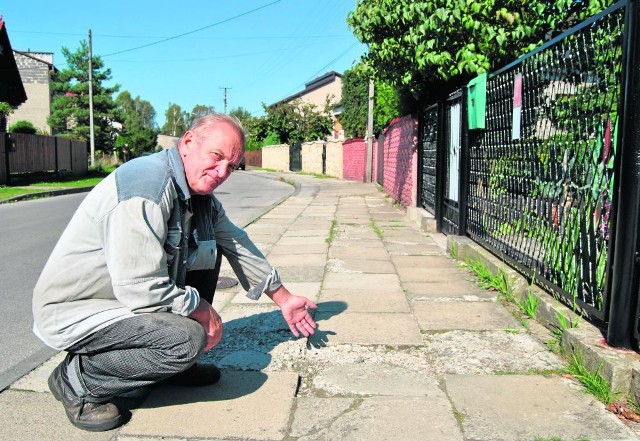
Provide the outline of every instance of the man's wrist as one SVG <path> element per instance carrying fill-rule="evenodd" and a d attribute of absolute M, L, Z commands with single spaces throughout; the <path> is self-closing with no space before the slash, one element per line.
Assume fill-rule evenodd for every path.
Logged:
<path fill-rule="evenodd" d="M 266 292 L 264 293 L 270 298 L 271 298 L 274 303 L 280 307 L 293 295 L 282 285 L 274 291 Z"/>

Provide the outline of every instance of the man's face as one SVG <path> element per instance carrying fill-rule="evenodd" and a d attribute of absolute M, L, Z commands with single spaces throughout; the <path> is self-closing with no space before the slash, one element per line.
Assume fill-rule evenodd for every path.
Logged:
<path fill-rule="evenodd" d="M 225 122 L 220 122 L 212 128 L 205 130 L 200 130 L 197 134 L 189 130 L 184 135 L 184 145 L 180 152 L 185 170 L 186 178 L 192 194 L 206 195 L 212 193 L 214 189 L 223 183 L 238 166 L 243 153 L 241 138 L 233 126 Z"/>

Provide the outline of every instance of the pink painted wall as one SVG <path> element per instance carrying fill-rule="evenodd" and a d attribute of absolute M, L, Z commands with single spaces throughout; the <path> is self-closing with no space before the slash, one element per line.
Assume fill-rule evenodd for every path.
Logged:
<path fill-rule="evenodd" d="M 365 182 L 366 173 L 366 169 L 365 165 L 366 161 L 366 143 L 364 139 L 358 138 L 343 142 L 343 179 Z"/>
<path fill-rule="evenodd" d="M 384 131 L 385 138 L 384 143 L 384 167 L 383 190 L 395 200 L 405 207 L 416 206 L 417 200 L 417 159 L 418 137 L 418 120 L 408 115 L 403 117 L 394 119 Z M 374 168 L 376 163 L 374 159 Z"/>

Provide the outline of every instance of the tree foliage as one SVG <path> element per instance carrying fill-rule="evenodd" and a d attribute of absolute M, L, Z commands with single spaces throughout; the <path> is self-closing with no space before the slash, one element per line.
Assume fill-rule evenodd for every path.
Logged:
<path fill-rule="evenodd" d="M 117 96 L 115 101 L 118 107 L 118 120 L 122 123 L 122 128 L 116 141 L 116 147 L 123 150 L 124 156 L 131 154 L 135 156 L 139 156 L 144 152 L 154 151 L 156 147 L 158 130 L 155 125 L 155 118 L 156 114 L 155 110 L 149 101 L 144 100 L 139 97 L 133 98 L 128 91 L 123 91 Z"/>
<path fill-rule="evenodd" d="M 165 113 L 165 123 L 162 128 L 162 133 L 169 136 L 179 137 L 182 136 L 189 126 L 188 124 L 190 116 L 187 112 L 183 111 L 179 105 L 174 103 L 170 103 Z"/>
<path fill-rule="evenodd" d="M 7 120 L 8 116 L 12 114 L 14 110 L 13 107 L 8 103 L 3 101 L 1 102 L 0 103 L 0 132 L 6 132 L 6 130 Z"/>
<path fill-rule="evenodd" d="M 365 65 L 360 63 L 344 73 L 342 87 L 342 111 L 339 118 L 347 137 L 364 137 L 366 133 L 368 109 L 368 89 L 369 81 L 372 71 Z M 378 135 L 393 118 L 400 116 L 398 96 L 394 87 L 381 81 L 375 81 L 374 94 L 374 106 L 373 110 L 374 124 L 373 132 Z"/>
<path fill-rule="evenodd" d="M 363 64 L 359 64 L 344 73 L 342 84 L 342 110 L 339 117 L 342 126 L 345 132 L 345 136 L 351 138 L 364 137 L 367 125 L 368 105 L 368 94 L 369 74 Z"/>
<path fill-rule="evenodd" d="M 83 140 L 88 140 L 90 136 L 89 75 L 89 53 L 87 43 L 84 39 L 76 51 L 72 52 L 64 46 L 61 51 L 66 60 L 66 68 L 54 73 L 51 85 L 53 96 L 51 107 L 51 114 L 48 118 L 48 123 L 52 129 L 54 135 L 61 135 Z M 115 136 L 115 129 L 112 124 L 116 115 L 116 108 L 112 95 L 119 90 L 119 85 L 108 87 L 104 84 L 111 79 L 111 70 L 106 68 L 100 56 L 92 56 L 92 84 L 95 146 L 97 150 L 108 150 L 112 148 Z"/>
<path fill-rule="evenodd" d="M 263 145 L 260 138 L 261 134 L 260 118 L 255 117 L 246 109 L 242 107 L 237 107 L 230 110 L 229 115 L 230 115 L 238 119 L 242 125 L 245 131 L 246 138 L 245 146 L 246 150 L 259 150 Z"/>
<path fill-rule="evenodd" d="M 460 86 L 479 74 L 497 69 L 541 44 L 549 31 L 565 28 L 574 23 L 598 12 L 613 3 L 613 0 L 435 0 L 426 1 L 405 0 L 358 0 L 355 10 L 349 13 L 347 20 L 355 35 L 360 41 L 369 45 L 369 51 L 365 61 L 376 71 L 376 77 L 400 88 L 416 100 L 436 98 Z"/>
<path fill-rule="evenodd" d="M 200 104 L 196 104 L 193 108 L 187 119 L 187 127 L 191 127 L 196 120 L 202 117 L 210 114 L 215 113 L 215 109 L 213 106 L 209 106 Z"/>
<path fill-rule="evenodd" d="M 260 119 L 260 129 L 257 136 L 262 140 L 272 133 L 276 134 L 281 143 L 292 144 L 298 142 L 302 142 L 323 139 L 332 132 L 333 124 L 333 120 L 331 114 L 331 105 L 328 98 L 323 109 L 318 111 L 316 105 L 296 100 L 290 103 L 282 103 L 272 106 L 263 105 L 266 115 Z"/>

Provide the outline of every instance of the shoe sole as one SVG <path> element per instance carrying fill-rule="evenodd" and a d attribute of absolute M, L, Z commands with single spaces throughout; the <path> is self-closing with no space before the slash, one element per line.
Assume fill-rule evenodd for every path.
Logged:
<path fill-rule="evenodd" d="M 122 415 L 118 415 L 118 417 L 110 420 L 103 421 L 99 423 L 90 423 L 78 421 L 69 414 L 64 403 L 62 392 L 58 389 L 57 384 L 53 379 L 53 375 L 48 378 L 48 385 L 51 392 L 55 399 L 63 404 L 63 407 L 68 418 L 72 425 L 85 431 L 96 432 L 106 431 L 114 429 L 123 425 L 123 420 Z"/>

